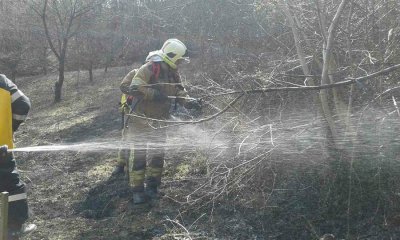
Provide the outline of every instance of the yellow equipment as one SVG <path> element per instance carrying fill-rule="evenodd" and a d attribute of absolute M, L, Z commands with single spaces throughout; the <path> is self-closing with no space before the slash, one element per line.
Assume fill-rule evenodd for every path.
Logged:
<path fill-rule="evenodd" d="M 130 113 L 129 112 L 129 111 L 127 112 L 127 108 L 129 108 L 127 101 L 127 96 L 126 94 L 122 94 L 120 102 L 120 111 L 124 113 Z"/>
<path fill-rule="evenodd" d="M 11 97 L 10 92 L 1 88 L 0 89 L 0 146 L 5 145 L 7 145 L 10 150 L 14 147 L 13 142 L 12 121 L 11 99 Z"/>

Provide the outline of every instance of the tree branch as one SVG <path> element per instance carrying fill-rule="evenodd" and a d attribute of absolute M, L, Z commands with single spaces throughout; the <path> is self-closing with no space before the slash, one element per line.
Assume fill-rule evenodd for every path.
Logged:
<path fill-rule="evenodd" d="M 326 84 L 318 86 L 313 86 L 295 87 L 291 87 L 269 88 L 265 88 L 257 89 L 245 90 L 246 93 L 260 93 L 265 92 L 288 91 L 303 91 L 328 89 L 337 87 L 342 86 L 353 84 L 357 82 L 365 81 L 376 77 L 382 75 L 387 74 L 400 68 L 400 64 L 398 64 L 391 67 L 382 70 L 362 77 L 356 78 L 347 78 L 347 80 L 330 84 Z M 243 93 L 243 91 L 232 91 L 230 92 L 212 95 L 210 96 L 216 96 L 229 95 L 234 94 Z"/>
<path fill-rule="evenodd" d="M 55 48 L 53 43 L 51 39 L 47 24 L 46 17 L 46 13 L 48 0 L 45 0 L 42 13 L 41 16 L 44 26 L 45 34 L 48 41 L 50 47 L 53 52 L 57 58 L 58 59 L 60 59 L 60 55 Z"/>
<path fill-rule="evenodd" d="M 334 34 L 338 24 L 341 15 L 343 11 L 345 6 L 348 2 L 350 0 L 342 0 L 336 13 L 328 30 L 328 35 L 326 41 L 326 46 L 325 44 L 326 49 L 324 49 L 325 55 L 324 53 L 323 60 L 323 67 L 321 79 L 321 84 L 326 84 L 328 81 L 328 73 L 330 57 L 331 56 L 334 37 Z"/>
<path fill-rule="evenodd" d="M 371 74 L 358 78 L 354 78 L 347 80 L 331 84 L 327 84 L 318 86 L 291 87 L 271 88 L 265 88 L 249 90 L 239 91 L 231 91 L 231 92 L 214 95 L 210 96 L 220 96 L 224 95 L 241 94 L 233 100 L 223 109 L 215 114 L 203 119 L 192 121 L 176 121 L 157 119 L 147 117 L 134 114 L 126 114 L 129 116 L 142 119 L 159 122 L 165 123 L 184 124 L 195 124 L 205 122 L 215 118 L 225 112 L 242 97 L 246 94 L 253 93 L 277 92 L 280 91 L 315 91 L 317 90 L 333 88 L 341 86 L 353 84 L 360 81 L 364 81 L 381 75 L 389 73 L 399 68 L 400 68 L 400 64 L 393 66 Z"/>

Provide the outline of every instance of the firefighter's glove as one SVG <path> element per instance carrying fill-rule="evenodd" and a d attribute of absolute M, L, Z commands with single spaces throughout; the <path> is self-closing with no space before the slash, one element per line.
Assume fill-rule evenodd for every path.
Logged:
<path fill-rule="evenodd" d="M 7 157 L 8 147 L 7 145 L 2 145 L 4 146 L 0 146 L 0 162 L 4 160 L 6 160 Z"/>
<path fill-rule="evenodd" d="M 198 99 L 192 99 L 194 100 L 187 101 L 185 105 L 185 108 L 190 109 L 197 110 L 201 110 L 202 108 L 202 101 Z"/>
<path fill-rule="evenodd" d="M 159 90 L 155 89 L 153 89 L 153 95 L 152 100 L 155 101 L 160 102 L 164 102 L 168 100 L 169 99 L 168 96 L 163 93 Z"/>

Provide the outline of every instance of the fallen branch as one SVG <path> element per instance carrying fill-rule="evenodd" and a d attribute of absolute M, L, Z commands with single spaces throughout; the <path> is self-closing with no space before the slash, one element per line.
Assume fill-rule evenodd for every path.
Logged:
<path fill-rule="evenodd" d="M 205 122 L 215 118 L 225 112 L 242 97 L 246 94 L 253 93 L 278 92 L 276 91 L 314 91 L 324 89 L 328 89 L 357 83 L 358 82 L 365 81 L 381 75 L 387 74 L 399 68 L 400 68 L 400 64 L 398 64 L 393 66 L 371 74 L 361 77 L 357 78 L 353 78 L 343 81 L 331 84 L 327 84 L 318 86 L 291 87 L 267 88 L 265 88 L 248 90 L 234 91 L 218 94 L 208 96 L 220 96 L 224 95 L 241 94 L 233 100 L 222 110 L 206 118 L 201 119 L 197 120 L 187 121 L 176 121 L 166 120 L 151 118 L 134 114 L 126 114 L 129 116 L 146 120 L 165 123 L 182 124 L 195 124 Z"/>
<path fill-rule="evenodd" d="M 293 87 L 289 87 L 267 88 L 255 89 L 245 90 L 245 94 L 252 93 L 276 92 L 278 91 L 313 91 L 332 88 L 353 84 L 371 79 L 381 75 L 387 74 L 396 70 L 400 68 L 400 64 L 398 64 L 391 67 L 382 70 L 362 77 L 356 78 L 347 78 L 347 80 L 331 84 L 326 84 L 318 86 L 311 86 Z M 243 91 L 232 91 L 218 94 L 210 95 L 208 96 L 216 97 L 214 96 L 219 96 L 236 94 L 243 93 Z"/>

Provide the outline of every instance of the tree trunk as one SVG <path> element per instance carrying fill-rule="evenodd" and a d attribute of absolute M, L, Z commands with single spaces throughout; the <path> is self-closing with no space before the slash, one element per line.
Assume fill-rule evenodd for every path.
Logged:
<path fill-rule="evenodd" d="M 47 54 L 47 47 L 44 47 L 43 52 L 43 58 L 42 67 L 42 71 L 44 75 L 47 75 L 48 71 L 48 67 Z"/>
<path fill-rule="evenodd" d="M 107 72 L 109 67 L 110 67 L 112 62 L 113 62 L 113 56 L 112 58 L 113 50 L 110 54 L 109 52 L 108 55 L 106 57 L 105 67 L 104 71 Z"/>
<path fill-rule="evenodd" d="M 302 39 L 297 27 L 299 27 L 295 21 L 295 19 L 289 8 L 288 2 L 285 3 L 287 4 L 283 4 L 283 9 L 290 23 L 298 57 L 304 74 L 305 76 L 312 75 L 307 64 L 303 47 L 301 45 Z M 314 97 L 314 102 L 318 103 L 318 110 L 321 115 L 324 116 L 324 121 L 326 137 L 327 140 L 328 154 L 332 153 L 331 149 L 334 148 L 334 141 L 333 141 L 335 134 L 332 130 L 332 121 L 330 117 L 326 117 L 325 109 L 329 108 L 327 101 L 324 101 L 324 98 L 320 98 L 317 94 Z M 315 86 L 315 81 L 311 78 L 306 78 L 304 82 L 306 85 L 310 85 Z"/>
<path fill-rule="evenodd" d="M 65 63 L 64 59 L 60 59 L 59 64 L 59 76 L 58 80 L 55 84 L 55 102 L 60 102 L 61 100 L 62 92 L 62 88 L 64 80 L 64 77 Z"/>
<path fill-rule="evenodd" d="M 323 47 L 323 67 L 321 77 L 321 85 L 329 84 L 329 70 L 331 66 L 331 60 L 333 48 L 334 41 L 334 37 L 338 24 L 340 17 L 343 12 L 344 8 L 349 1 L 350 0 L 342 0 L 330 25 L 326 34 L 326 38 Z M 328 91 L 323 88 L 320 92 L 320 99 L 325 118 L 329 126 L 331 135 L 332 133 L 332 142 L 335 148 L 339 147 L 338 146 L 338 136 L 336 126 L 333 117 L 334 114 L 329 105 L 329 98 Z"/>
<path fill-rule="evenodd" d="M 89 81 L 92 82 L 93 82 L 93 63 L 94 62 L 90 61 L 88 72 L 89 72 Z"/>

